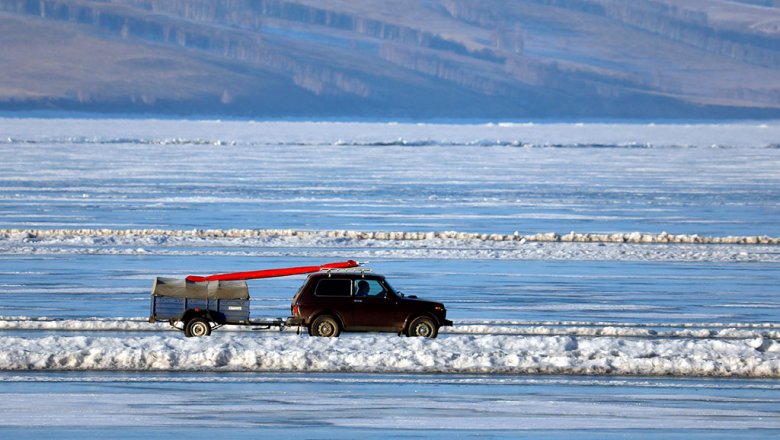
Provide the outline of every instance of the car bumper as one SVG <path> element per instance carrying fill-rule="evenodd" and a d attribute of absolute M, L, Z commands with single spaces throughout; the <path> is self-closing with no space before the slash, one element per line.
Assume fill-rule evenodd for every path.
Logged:
<path fill-rule="evenodd" d="M 446 320 L 446 319 L 442 322 L 441 326 L 452 326 L 453 324 L 454 323 L 450 320 Z"/>

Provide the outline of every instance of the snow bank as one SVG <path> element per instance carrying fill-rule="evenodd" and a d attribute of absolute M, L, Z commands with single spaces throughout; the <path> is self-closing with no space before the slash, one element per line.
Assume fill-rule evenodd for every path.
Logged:
<path fill-rule="evenodd" d="M 0 369 L 7 370 L 234 371 L 286 372 L 477 373 L 530 374 L 719 376 L 724 377 L 780 377 L 780 343 L 766 339 L 729 341 L 719 340 L 636 340 L 617 338 L 594 338 L 567 336 L 526 337 L 504 336 L 455 336 L 434 340 L 378 335 L 332 339 L 287 335 L 272 337 L 224 336 L 192 339 L 158 336 L 125 338 L 80 336 L 72 337 L 51 336 L 38 338 L 6 337 L 0 339 L 4 348 L 0 352 Z"/>
<path fill-rule="evenodd" d="M 502 335 L 571 336 L 651 338 L 718 338 L 732 339 L 763 338 L 780 339 L 780 331 L 760 331 L 744 329 L 733 327 L 719 329 L 703 328 L 659 331 L 651 328 L 641 327 L 625 327 L 617 325 L 593 326 L 530 326 L 518 325 L 512 326 L 490 325 L 457 325 L 450 328 L 443 328 L 440 333 L 447 334 L 479 334 Z"/>
<path fill-rule="evenodd" d="M 198 255 L 250 257 L 255 256 L 307 256 L 343 258 L 346 254 L 354 259 L 367 260 L 395 258 L 550 260 L 572 260 L 754 262 L 780 262 L 780 253 L 777 248 L 778 238 L 749 236 L 730 237 L 669 236 L 686 238 L 672 241 L 664 235 L 655 236 L 623 234 L 570 234 L 562 236 L 555 234 L 520 235 L 484 234 L 449 232 L 396 232 L 318 231 L 250 229 L 202 230 L 125 229 L 121 230 L 94 229 L 43 230 L 0 229 L 0 253 L 34 255 L 90 254 L 103 255 L 162 255 L 179 256 Z"/>
<path fill-rule="evenodd" d="M 29 330 L 44 331 L 129 331 L 136 332 L 161 331 L 172 327 L 166 323 L 149 323 L 146 318 L 101 318 L 71 319 L 63 319 L 40 317 L 0 317 L 0 330 L 7 331 Z"/>
<path fill-rule="evenodd" d="M 585 243 L 634 243 L 657 244 L 723 244 L 776 245 L 780 244 L 780 237 L 750 235 L 740 236 L 705 236 L 685 234 L 671 234 L 664 232 L 652 234 L 638 232 L 605 234 L 572 232 L 562 235 L 554 232 L 525 235 L 516 232 L 512 234 L 488 233 L 474 233 L 450 231 L 437 231 L 425 232 L 328 230 L 320 231 L 282 229 L 198 229 L 190 230 L 156 229 L 0 229 L 0 239 L 64 239 L 77 237 L 130 238 L 155 237 L 178 238 L 264 238 L 287 237 L 318 238 L 343 238 L 356 240 L 402 241 L 447 240 L 493 242 L 562 242 Z"/>

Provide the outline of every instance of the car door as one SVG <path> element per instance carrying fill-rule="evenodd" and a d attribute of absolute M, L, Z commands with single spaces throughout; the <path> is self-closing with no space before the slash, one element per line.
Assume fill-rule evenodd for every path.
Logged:
<path fill-rule="evenodd" d="M 355 330 L 385 330 L 400 331 L 404 319 L 398 317 L 398 300 L 394 293 L 378 279 L 356 279 L 353 288 L 354 295 L 353 300 L 352 317 L 351 321 Z"/>
<path fill-rule="evenodd" d="M 347 327 L 352 326 L 350 321 L 352 314 L 352 280 L 347 278 L 324 278 L 319 280 L 314 290 L 310 303 L 306 304 L 306 310 L 307 316 L 313 316 L 322 313 L 333 314 Z"/>

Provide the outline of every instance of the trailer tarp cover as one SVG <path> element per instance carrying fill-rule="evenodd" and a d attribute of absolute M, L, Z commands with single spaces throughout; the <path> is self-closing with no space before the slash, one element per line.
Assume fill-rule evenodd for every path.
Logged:
<path fill-rule="evenodd" d="M 201 299 L 249 299 L 249 293 L 246 281 L 241 280 L 223 281 L 214 281 L 194 282 L 183 279 L 176 278 L 156 277 L 152 289 L 152 295 L 160 296 Z"/>

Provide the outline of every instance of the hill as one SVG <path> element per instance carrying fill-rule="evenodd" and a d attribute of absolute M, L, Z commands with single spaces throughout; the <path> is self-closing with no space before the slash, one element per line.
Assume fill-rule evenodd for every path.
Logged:
<path fill-rule="evenodd" d="M 710 118 L 780 117 L 780 0 L 521 0 L 513 1 L 493 0 L 223 0 L 0 0 L 0 110 L 48 110 L 293 117 L 525 118 L 532 117 L 631 117 Z"/>

